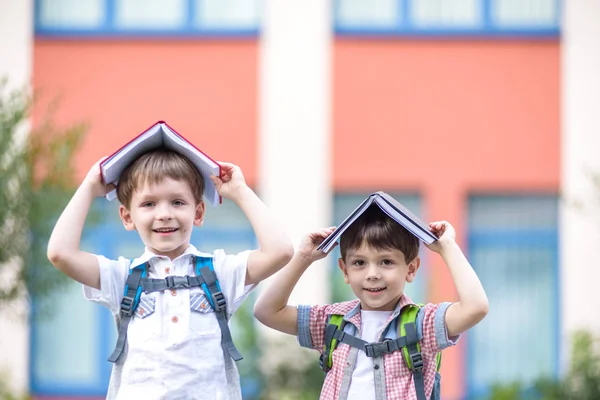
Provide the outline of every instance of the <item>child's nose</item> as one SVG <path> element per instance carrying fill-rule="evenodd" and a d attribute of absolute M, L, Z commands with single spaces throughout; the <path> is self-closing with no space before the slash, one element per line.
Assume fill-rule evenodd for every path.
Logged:
<path fill-rule="evenodd" d="M 380 277 L 379 269 L 376 264 L 369 264 L 367 267 L 367 278 L 368 280 L 379 279 Z"/>
<path fill-rule="evenodd" d="M 163 220 L 172 218 L 172 212 L 171 208 L 167 205 L 160 205 L 157 209 L 157 219 Z"/>

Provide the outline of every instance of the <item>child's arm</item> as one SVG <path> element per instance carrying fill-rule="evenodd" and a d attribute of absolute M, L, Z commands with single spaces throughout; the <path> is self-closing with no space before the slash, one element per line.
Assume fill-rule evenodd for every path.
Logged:
<path fill-rule="evenodd" d="M 475 272 L 458 245 L 455 240 L 455 230 L 448 222 L 442 221 L 430 223 L 430 227 L 433 233 L 437 235 L 439 239 L 426 247 L 440 254 L 450 271 L 459 296 L 459 302 L 451 305 L 446 312 L 445 320 L 449 337 L 454 337 L 474 326 L 484 318 L 488 311 L 488 300 L 484 290 Z"/>
<path fill-rule="evenodd" d="M 293 247 L 291 242 L 280 225 L 271 214 L 266 206 L 246 184 L 243 174 L 238 166 L 228 163 L 220 163 L 222 172 L 220 177 L 211 177 L 221 195 L 233 201 L 242 209 L 252 226 L 259 242 L 259 249 L 252 252 L 249 256 L 247 261 L 245 285 L 255 284 L 272 275 L 289 262 L 293 254 Z"/>
<path fill-rule="evenodd" d="M 100 289 L 100 276 L 98 260 L 95 255 L 80 250 L 80 241 L 85 221 L 94 197 L 103 196 L 115 187 L 111 185 L 104 185 L 101 181 L 99 165 L 100 161 L 91 168 L 86 177 L 60 216 L 53 230 L 48 244 L 47 255 L 53 265 L 71 278 L 87 286 Z"/>
<path fill-rule="evenodd" d="M 316 250 L 317 246 L 330 234 L 331 234 L 335 228 L 331 227 L 308 235 L 304 237 L 297 251 L 290 262 L 279 274 L 275 276 L 273 281 L 264 291 L 256 302 L 254 309 L 254 315 L 260 322 L 269 327 L 288 334 L 297 335 L 298 312 L 296 307 L 287 304 L 290 294 L 302 275 L 313 262 L 326 256 L 325 253 Z"/>

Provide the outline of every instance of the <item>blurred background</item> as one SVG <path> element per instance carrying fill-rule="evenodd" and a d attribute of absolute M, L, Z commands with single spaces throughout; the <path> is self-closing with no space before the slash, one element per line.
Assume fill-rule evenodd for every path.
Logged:
<path fill-rule="evenodd" d="M 444 352 L 442 367 L 443 399 L 600 398 L 600 371 L 594 339 L 600 329 L 598 286 L 600 171 L 600 3 L 596 0 L 300 0 L 0 0 L 0 76 L 5 78 L 0 99 L 2 220 L 0 263 L 0 398 L 103 399 L 112 367 L 106 360 L 117 338 L 110 312 L 83 300 L 80 286 L 57 275 L 44 256 L 49 229 L 74 189 L 94 162 L 110 153 L 160 119 L 165 121 L 214 159 L 240 164 L 248 182 L 281 220 L 296 244 L 304 232 L 338 223 L 371 192 L 383 189 L 427 221 L 446 219 L 456 227 L 459 242 L 482 281 L 491 303 L 486 320 L 462 337 L 459 345 Z M 256 291 L 232 320 L 235 338 L 245 357 L 239 364 L 245 399 L 317 399 L 322 379 L 317 353 L 301 350 L 293 338 L 268 331 L 251 317 Z M 207 252 L 220 247 L 231 253 L 256 246 L 254 234 L 242 211 L 226 200 L 219 207 L 207 209 L 206 224 L 193 235 L 193 244 Z M 136 235 L 123 230 L 114 203 L 98 199 L 82 240 L 87 250 L 110 257 L 137 257 L 144 249 Z M 292 296 L 295 303 L 310 304 L 352 299 L 338 269 L 335 254 L 309 269 Z M 406 291 L 416 303 L 457 300 L 451 277 L 440 258 L 424 249 L 418 278 Z M 22 216 L 21 237 L 12 225 Z"/>

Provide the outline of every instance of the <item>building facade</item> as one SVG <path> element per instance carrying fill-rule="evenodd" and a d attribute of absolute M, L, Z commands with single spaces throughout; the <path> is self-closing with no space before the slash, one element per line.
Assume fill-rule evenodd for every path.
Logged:
<path fill-rule="evenodd" d="M 600 328 L 592 317 L 599 302 L 593 295 L 599 272 L 592 267 L 598 234 L 589 219 L 570 208 L 565 200 L 593 195 L 583 169 L 600 167 L 593 153 L 598 143 L 600 91 L 600 27 L 594 22 L 600 15 L 600 6 L 590 0 L 563 4 L 556 0 L 383 0 L 364 2 L 350 0 L 286 2 L 249 0 L 180 0 L 168 2 L 142 0 L 35 0 L 20 9 L 7 0 L 0 2 L 1 9 L 15 11 L 19 34 L 32 39 L 12 51 L 23 59 L 35 89 L 42 93 L 33 114 L 33 123 L 42 119 L 51 101 L 60 100 L 54 119 L 60 124 L 88 121 L 89 129 L 76 163 L 81 178 L 92 164 L 156 121 L 163 119 L 215 159 L 240 164 L 248 182 L 283 221 L 296 242 L 305 231 L 337 223 L 370 192 L 384 189 L 427 220 L 448 219 L 456 228 L 459 241 L 484 284 L 490 300 L 490 315 L 444 354 L 442 371 L 444 399 L 476 398 L 485 395 L 493 383 L 519 380 L 529 385 L 540 376 L 559 376 L 568 357 L 569 335 L 575 328 Z M 83 301 L 78 284 L 52 299 L 60 311 L 52 320 L 30 319 L 28 338 L 15 351 L 29 361 L 15 364 L 16 382 L 39 399 L 69 395 L 100 399 L 106 388 L 110 366 L 105 360 L 115 339 L 110 315 Z M 227 203 L 208 211 L 206 225 L 193 235 L 202 250 L 221 246 L 232 252 L 255 245 L 252 231 L 238 209 Z M 85 248 L 109 256 L 134 256 L 142 250 L 135 236 L 123 231 L 113 206 L 98 202 L 106 210 L 106 223 L 86 232 Z M 438 256 L 425 253 L 419 279 L 408 289 L 414 300 L 436 302 L 457 299 L 451 277 Z M 304 276 L 293 300 L 297 302 L 319 302 L 349 298 L 331 258 Z M 0 329 L 2 353 L 16 331 Z M 14 39 L 7 33 L 0 36 L 3 50 Z M 3 60 L 10 77 L 21 70 Z"/>

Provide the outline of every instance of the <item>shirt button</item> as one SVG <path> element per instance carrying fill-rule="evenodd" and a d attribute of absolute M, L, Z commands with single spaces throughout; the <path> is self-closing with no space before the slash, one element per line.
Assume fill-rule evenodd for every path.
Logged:
<path fill-rule="evenodd" d="M 170 267 L 166 267 L 164 271 L 165 271 L 166 274 L 169 274 L 170 272 Z"/>
<path fill-rule="evenodd" d="M 177 323 L 178 322 L 178 318 L 177 316 L 173 316 L 171 320 L 172 320 L 173 323 Z"/>
<path fill-rule="evenodd" d="M 176 290 L 171 290 L 171 292 L 172 296 L 176 296 L 177 293 Z"/>
<path fill-rule="evenodd" d="M 377 364 L 375 364 L 374 367 L 375 370 L 378 370 L 379 369 L 379 365 Z"/>

